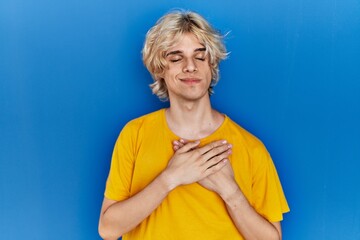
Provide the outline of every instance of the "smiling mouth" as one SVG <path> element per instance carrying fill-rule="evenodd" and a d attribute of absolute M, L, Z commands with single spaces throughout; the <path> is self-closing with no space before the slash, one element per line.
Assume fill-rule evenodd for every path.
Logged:
<path fill-rule="evenodd" d="M 180 81 L 186 84 L 195 84 L 200 82 L 200 79 L 196 78 L 184 78 L 179 80 L 182 80 Z"/>

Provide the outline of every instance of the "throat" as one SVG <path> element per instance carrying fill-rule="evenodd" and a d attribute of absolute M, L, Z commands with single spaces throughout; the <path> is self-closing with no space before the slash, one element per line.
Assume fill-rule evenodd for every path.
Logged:
<path fill-rule="evenodd" d="M 174 131 L 178 137 L 179 136 L 186 140 L 199 140 L 205 138 L 209 136 L 216 131 L 217 127 L 212 126 L 210 127 L 205 128 L 201 129 L 197 128 L 175 129 Z"/>
<path fill-rule="evenodd" d="M 214 110 L 212 110 L 210 115 L 206 116 L 200 116 L 196 118 L 196 116 L 187 116 L 181 115 L 177 117 L 170 113 L 172 112 L 168 109 L 165 115 L 167 124 L 170 130 L 176 135 L 186 140 L 197 140 L 205 138 L 209 136 L 217 130 L 222 124 L 225 118 L 222 114 Z"/>

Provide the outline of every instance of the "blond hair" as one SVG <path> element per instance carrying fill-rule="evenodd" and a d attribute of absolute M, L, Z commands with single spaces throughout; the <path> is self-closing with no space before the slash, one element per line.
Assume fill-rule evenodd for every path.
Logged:
<path fill-rule="evenodd" d="M 223 36 L 217 31 L 201 16 L 195 12 L 179 10 L 177 11 L 173 11 L 161 17 L 151 29 L 147 33 L 142 53 L 143 57 L 143 62 L 154 79 L 154 83 L 150 84 L 153 94 L 156 94 L 160 99 L 165 101 L 168 100 L 168 91 L 164 80 L 162 77 L 167 64 L 165 58 L 167 50 L 173 46 L 185 33 L 193 33 L 197 38 L 206 48 L 206 53 L 209 57 L 209 63 L 212 74 L 212 78 L 210 86 L 208 90 L 209 94 L 213 94 L 213 88 L 217 83 L 219 79 L 219 62 L 227 57 L 226 49 L 222 41 Z"/>

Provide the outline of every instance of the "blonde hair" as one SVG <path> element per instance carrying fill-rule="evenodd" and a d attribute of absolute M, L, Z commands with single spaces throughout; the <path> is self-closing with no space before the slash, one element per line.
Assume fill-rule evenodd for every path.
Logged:
<path fill-rule="evenodd" d="M 173 11 L 161 17 L 151 29 L 147 33 L 142 53 L 143 57 L 143 62 L 154 79 L 154 83 L 150 84 L 153 94 L 156 94 L 160 99 L 165 101 L 168 100 L 168 91 L 164 79 L 160 76 L 162 76 L 167 65 L 165 58 L 167 50 L 173 46 L 185 33 L 193 33 L 206 48 L 206 53 L 209 57 L 209 62 L 212 74 L 212 78 L 210 86 L 208 90 L 209 94 L 213 94 L 213 88 L 217 83 L 219 79 L 219 62 L 227 57 L 228 54 L 222 41 L 223 36 L 217 31 L 201 16 L 195 12 L 179 10 L 177 11 Z"/>

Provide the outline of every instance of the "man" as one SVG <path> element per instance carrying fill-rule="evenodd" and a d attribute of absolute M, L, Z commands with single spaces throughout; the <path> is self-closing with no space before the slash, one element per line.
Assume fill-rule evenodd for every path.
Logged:
<path fill-rule="evenodd" d="M 182 239 L 281 239 L 281 227 L 282 213 L 289 211 L 275 168 L 267 151 L 261 142 L 226 116 L 211 108 L 210 95 L 219 78 L 218 64 L 227 54 L 220 35 L 199 15 L 193 12 L 172 12 L 162 17 L 147 34 L 143 50 L 143 60 L 154 79 L 151 89 L 161 99 L 169 99 L 170 108 L 160 110 L 130 121 L 122 130 L 115 146 L 99 222 L 99 233 L 103 239 L 117 239 L 122 235 L 124 240 L 133 239 L 153 239 L 157 240 Z"/>

